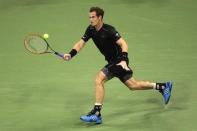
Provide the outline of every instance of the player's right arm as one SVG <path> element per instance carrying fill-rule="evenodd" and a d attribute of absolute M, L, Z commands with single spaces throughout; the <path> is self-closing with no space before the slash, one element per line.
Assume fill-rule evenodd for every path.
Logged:
<path fill-rule="evenodd" d="M 68 61 L 72 58 L 83 48 L 85 44 L 91 37 L 91 31 L 90 26 L 88 26 L 85 32 L 85 33 L 81 39 L 75 44 L 70 52 L 71 53 L 65 54 L 64 53 L 64 58 L 67 62 Z"/>
<path fill-rule="evenodd" d="M 69 52 L 71 53 L 65 54 L 64 53 L 64 58 L 67 62 L 68 61 L 73 57 L 79 52 L 80 52 L 80 50 L 84 47 L 85 43 L 86 42 L 82 39 L 80 39 L 73 47 L 71 51 Z"/>

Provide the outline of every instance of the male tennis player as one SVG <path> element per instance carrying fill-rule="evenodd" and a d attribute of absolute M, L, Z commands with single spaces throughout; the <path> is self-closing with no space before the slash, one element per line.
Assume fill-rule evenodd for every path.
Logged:
<path fill-rule="evenodd" d="M 119 78 L 121 82 L 125 84 L 129 89 L 134 90 L 140 90 L 155 89 L 159 91 L 162 95 L 164 99 L 164 103 L 167 104 L 169 101 L 171 95 L 172 83 L 173 82 L 159 83 L 154 83 L 147 81 L 141 81 L 137 80 L 132 77 L 133 72 L 131 68 L 129 67 L 128 66 L 129 62 L 128 55 L 128 46 L 125 40 L 124 40 L 113 26 L 103 23 L 103 19 L 104 13 L 103 9 L 102 9 L 98 7 L 92 7 L 89 12 L 89 16 L 90 24 L 87 28 L 84 35 L 83 36 L 74 46 L 72 50 L 68 54 L 64 54 L 64 59 L 68 61 L 69 60 L 75 56 L 84 46 L 87 41 L 91 38 L 93 38 L 92 39 L 99 50 L 104 56 L 106 61 L 109 63 L 103 67 L 98 73 L 96 76 L 95 83 L 96 92 L 95 95 L 96 99 L 95 104 L 92 110 L 86 115 L 81 115 L 80 119 L 85 122 L 93 122 L 97 124 L 98 124 L 102 123 L 101 112 L 102 105 L 104 97 L 104 83 L 114 77 L 115 77 Z"/>

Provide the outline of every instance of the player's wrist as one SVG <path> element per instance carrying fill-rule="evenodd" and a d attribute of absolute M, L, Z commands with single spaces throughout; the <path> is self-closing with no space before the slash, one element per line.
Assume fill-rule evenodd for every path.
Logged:
<path fill-rule="evenodd" d="M 71 57 L 71 58 L 75 56 L 77 54 L 77 50 L 76 49 L 72 49 L 69 53 Z"/>

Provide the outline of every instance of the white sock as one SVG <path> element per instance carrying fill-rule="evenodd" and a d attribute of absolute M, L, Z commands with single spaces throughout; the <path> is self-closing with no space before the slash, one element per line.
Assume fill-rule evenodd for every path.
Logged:
<path fill-rule="evenodd" d="M 101 103 L 97 103 L 96 101 L 95 105 L 103 105 Z"/>
<path fill-rule="evenodd" d="M 153 89 L 156 89 L 156 83 L 150 83 L 153 85 Z"/>

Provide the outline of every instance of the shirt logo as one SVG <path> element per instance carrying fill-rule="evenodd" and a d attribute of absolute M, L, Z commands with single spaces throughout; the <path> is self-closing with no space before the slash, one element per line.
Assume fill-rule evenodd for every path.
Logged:
<path fill-rule="evenodd" d="M 116 33 L 115 36 L 118 37 L 119 37 L 119 33 Z"/>

